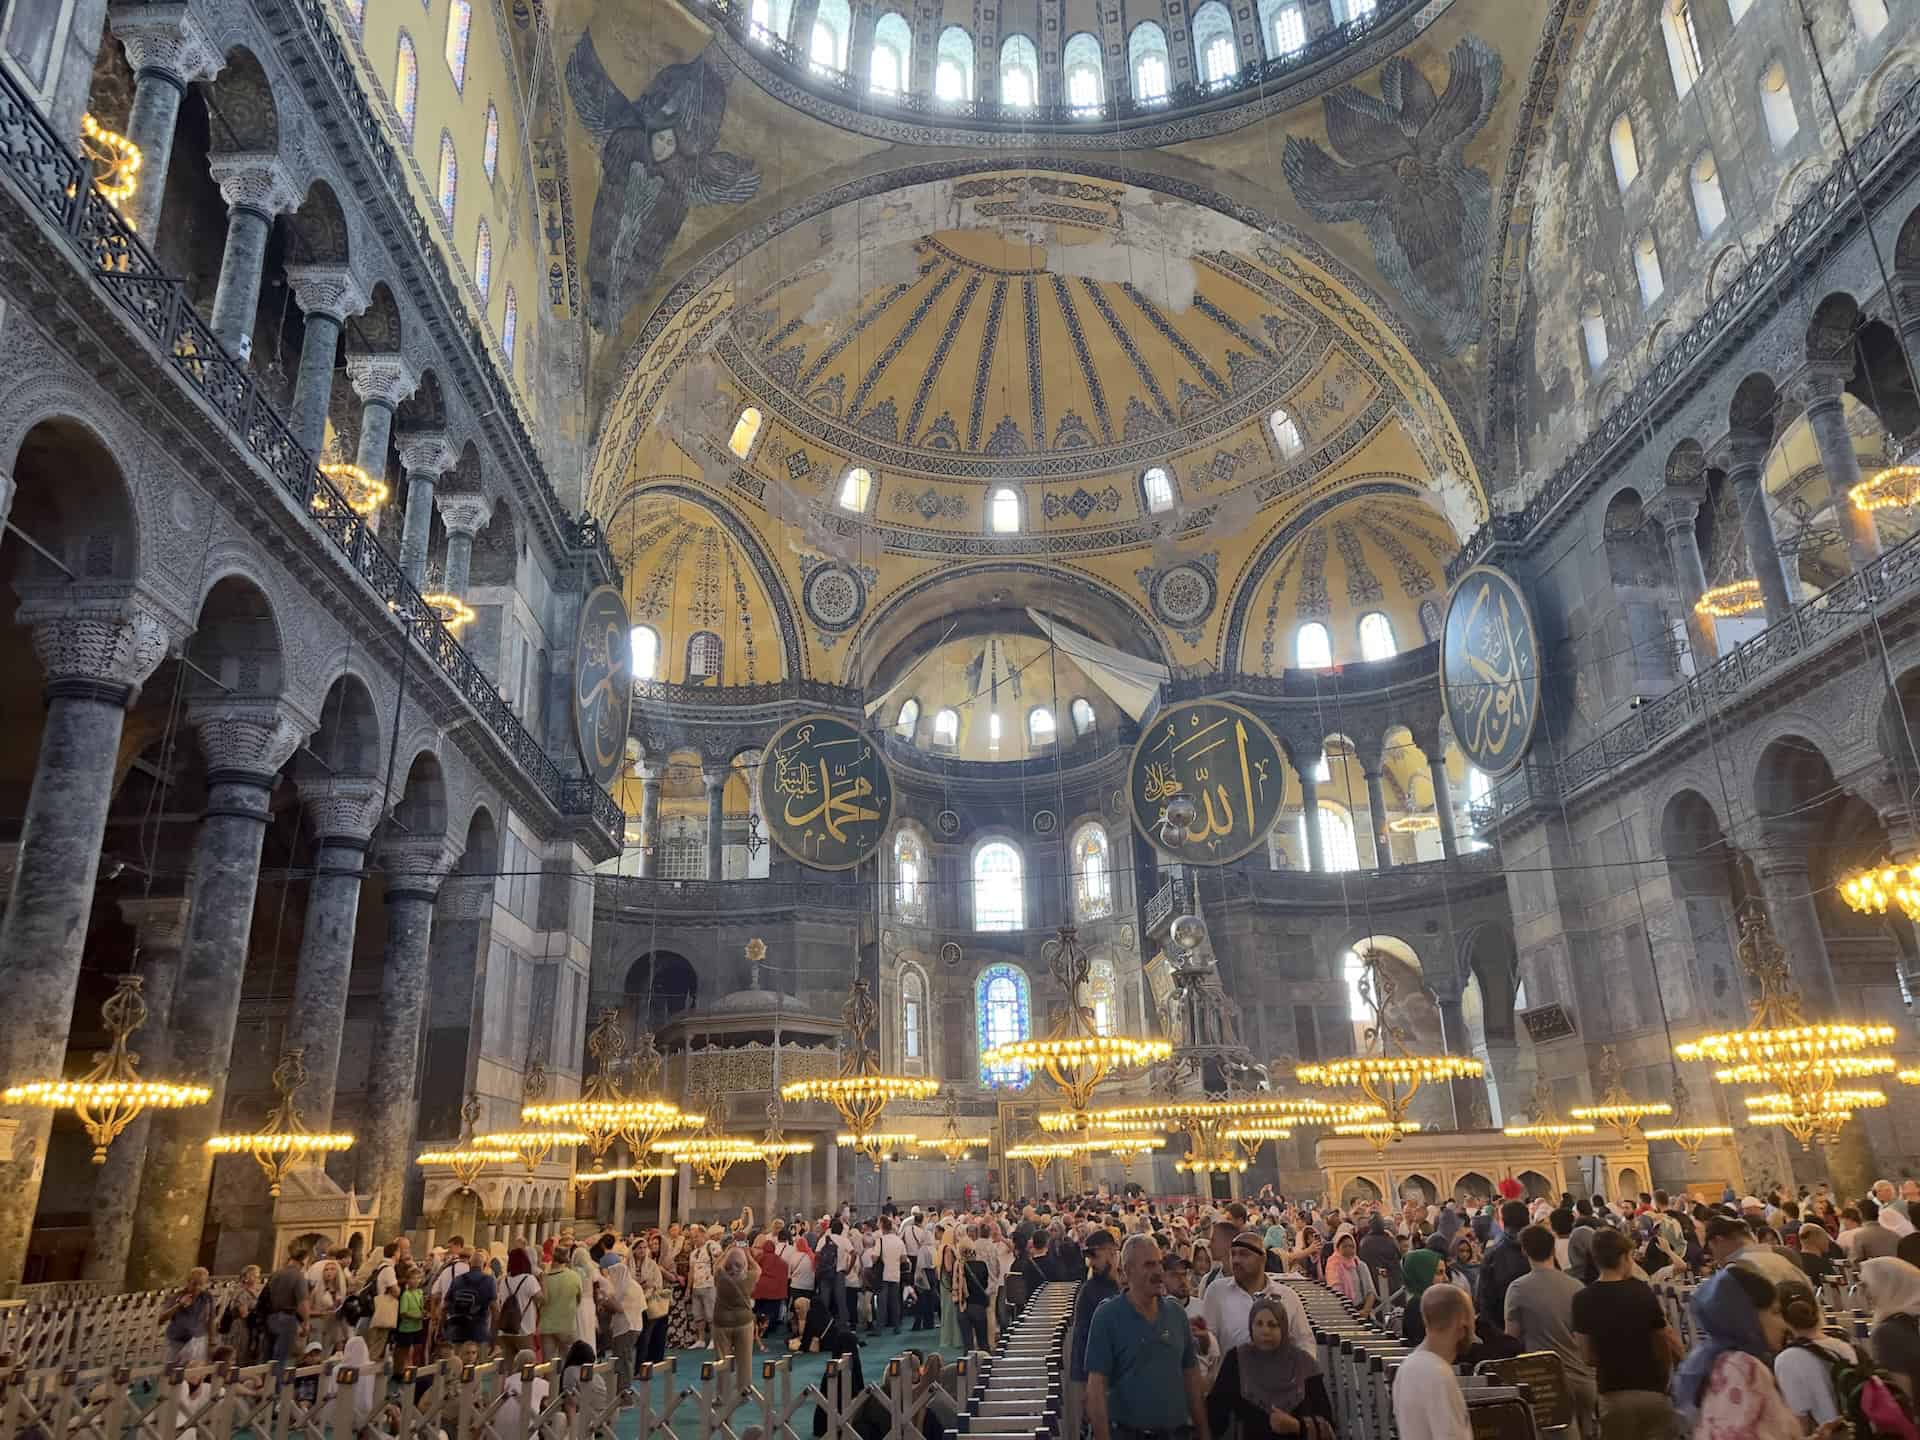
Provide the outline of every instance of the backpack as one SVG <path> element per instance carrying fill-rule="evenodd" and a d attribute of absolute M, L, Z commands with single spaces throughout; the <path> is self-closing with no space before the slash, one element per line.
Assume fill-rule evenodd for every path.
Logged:
<path fill-rule="evenodd" d="M 499 1328 L 503 1334 L 512 1335 L 522 1334 L 522 1308 L 515 1282 L 526 1277 L 514 1276 L 507 1282 L 500 1312 Z"/>
<path fill-rule="evenodd" d="M 446 1298 L 446 1319 L 450 1322 L 471 1322 L 480 1317 L 481 1309 L 477 1272 L 470 1270 L 451 1281 Z"/>
<path fill-rule="evenodd" d="M 1891 1380 L 1890 1373 L 1863 1357 L 1854 1363 L 1806 1339 L 1791 1340 L 1790 1347 L 1811 1350 L 1827 1364 L 1831 1381 L 1842 1416 L 1852 1425 L 1852 1433 L 1859 1440 L 1884 1436 L 1889 1440 L 1920 1440 L 1920 1422 L 1916 1421 L 1914 1406 Z"/>
<path fill-rule="evenodd" d="M 371 1316 L 378 1294 L 376 1289 L 381 1266 L 376 1266 L 374 1276 L 359 1290 L 348 1296 L 341 1304 L 339 1314 L 348 1326 L 357 1326 L 360 1321 Z"/>
<path fill-rule="evenodd" d="M 816 1250 L 815 1259 L 817 1276 L 824 1278 L 827 1274 L 837 1271 L 838 1245 L 829 1234 L 822 1241 Z"/>

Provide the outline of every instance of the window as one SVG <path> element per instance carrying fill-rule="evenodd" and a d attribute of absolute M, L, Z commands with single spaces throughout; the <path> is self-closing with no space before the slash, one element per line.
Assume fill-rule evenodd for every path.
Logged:
<path fill-rule="evenodd" d="M 1085 921 L 1106 917 L 1113 912 L 1113 883 L 1110 844 L 1105 830 L 1099 823 L 1090 822 L 1074 832 L 1069 849 L 1073 883 L 1074 910 L 1077 920 Z"/>
<path fill-rule="evenodd" d="M 1063 63 L 1068 103 L 1079 114 L 1096 114 L 1104 107 L 1104 80 L 1101 48 L 1098 39 L 1090 33 L 1082 32 L 1069 37 L 1063 52 Z"/>
<path fill-rule="evenodd" d="M 951 748 L 957 746 L 959 731 L 959 713 L 953 708 L 944 708 L 936 713 L 933 725 L 933 739 L 935 744 Z"/>
<path fill-rule="evenodd" d="M 1084 1009 L 1091 1011 L 1092 1026 L 1096 1034 L 1110 1037 L 1115 1031 L 1116 985 L 1112 961 L 1104 956 L 1096 956 L 1089 962 L 1088 975 L 1081 1000 Z"/>
<path fill-rule="evenodd" d="M 1021 527 L 1021 507 L 1018 492 L 1010 488 L 1003 487 L 993 491 L 989 499 L 989 511 L 990 527 L 995 533 L 1017 533 Z"/>
<path fill-rule="evenodd" d="M 1054 716 L 1049 707 L 1041 706 L 1033 709 L 1028 716 L 1028 727 L 1030 747 L 1036 749 L 1052 745 L 1056 740 L 1057 728 Z"/>
<path fill-rule="evenodd" d="M 924 883 L 927 866 L 926 851 L 918 832 L 909 826 L 902 826 L 896 833 L 893 848 L 894 884 L 893 888 L 894 912 L 904 917 L 918 919 L 924 915 Z"/>
<path fill-rule="evenodd" d="M 1363 661 L 1377 661 L 1391 658 L 1398 652 L 1391 623 L 1387 616 L 1380 612 L 1371 612 L 1361 617 L 1358 628 L 1358 636 Z"/>
<path fill-rule="evenodd" d="M 64 0 L 13 0 L 0 20 L 0 45 L 12 67 L 39 101 L 49 99 L 57 78 L 54 56 L 62 52 L 74 8 Z"/>
<path fill-rule="evenodd" d="M 1169 473 L 1165 468 L 1156 466 L 1144 471 L 1142 478 L 1143 496 L 1148 513 L 1162 513 L 1172 508 L 1174 503 L 1173 484 Z"/>
<path fill-rule="evenodd" d="M 1641 172 L 1634 133 L 1630 117 L 1624 113 L 1617 117 L 1610 131 L 1609 144 L 1613 167 L 1619 190 L 1624 193 Z"/>
<path fill-rule="evenodd" d="M 1070 716 L 1076 735 L 1085 736 L 1093 733 L 1096 727 L 1096 714 L 1090 702 L 1083 697 L 1073 699 L 1070 708 Z"/>
<path fill-rule="evenodd" d="M 1359 863 L 1354 829 L 1350 816 L 1344 807 L 1322 801 L 1319 806 L 1318 815 L 1323 860 L 1326 872 L 1333 873 L 1359 870 Z M 1309 856 L 1305 816 L 1303 812 L 1299 822 L 1301 853 Z"/>
<path fill-rule="evenodd" d="M 1212 86 L 1231 80 L 1238 66 L 1232 19 L 1225 6 L 1217 0 L 1211 0 L 1194 12 L 1192 34 L 1202 80 Z"/>
<path fill-rule="evenodd" d="M 903 78 L 904 68 L 900 52 L 891 46 L 876 44 L 870 56 L 869 87 L 872 93 L 884 95 L 897 95 L 903 88 Z"/>
<path fill-rule="evenodd" d="M 741 411 L 729 440 L 729 448 L 736 457 L 744 460 L 748 458 L 762 425 L 762 414 L 757 408 L 749 406 Z"/>
<path fill-rule="evenodd" d="M 1476 767 L 1469 766 L 1467 777 L 1467 805 L 1470 823 L 1473 812 L 1489 804 L 1492 786 L 1490 778 Z M 1477 851 L 1487 849 L 1487 843 L 1475 837 L 1462 837 L 1461 848 L 1467 851 Z"/>
<path fill-rule="evenodd" d="M 445 56 L 456 91 L 463 91 L 472 14 L 471 0 L 451 0 L 448 17 L 445 45 Z"/>
<path fill-rule="evenodd" d="M 1334 0 L 1334 11 L 1336 23 L 1343 24 L 1368 19 L 1374 14 L 1376 7 L 1376 0 Z"/>
<path fill-rule="evenodd" d="M 1888 12 L 1883 0 L 1849 0 L 1849 7 L 1856 26 L 1864 38 L 1871 39 L 1878 35 L 1888 24 Z"/>
<path fill-rule="evenodd" d="M 901 985 L 902 1009 L 902 1057 L 914 1071 L 922 1068 L 926 1057 L 926 980 L 918 969 L 909 967 L 902 970 Z"/>
<path fill-rule="evenodd" d="M 1662 19 L 1662 32 L 1677 96 L 1686 96 L 1702 71 L 1701 52 L 1688 0 L 1668 0 Z"/>
<path fill-rule="evenodd" d="M 1002 725 L 1000 713 L 996 710 L 989 713 L 988 738 L 988 746 L 990 753 L 998 753 L 1002 736 Z"/>
<path fill-rule="evenodd" d="M 666 880 L 698 880 L 707 878 L 707 850 L 699 821 L 690 815 L 666 818 L 662 823 L 657 875 Z"/>
<path fill-rule="evenodd" d="M 477 223 L 474 269 L 475 285 L 483 303 L 490 293 L 492 253 L 490 230 L 484 216 Z"/>
<path fill-rule="evenodd" d="M 935 94 L 937 99 L 950 104 L 971 100 L 974 92 L 974 43 L 971 35 L 963 26 L 947 26 L 941 33 L 936 51 Z"/>
<path fill-rule="evenodd" d="M 708 680 L 718 680 L 722 672 L 722 645 L 720 637 L 712 631 L 698 631 L 688 641 L 686 674 L 689 683 L 702 683 Z"/>
<path fill-rule="evenodd" d="M 921 707 L 917 698 L 910 698 L 900 707 L 894 728 L 895 732 L 901 739 L 911 741 L 914 736 Z"/>
<path fill-rule="evenodd" d="M 1025 36 L 1016 34 L 1007 38 L 1001 49 L 1000 80 L 1002 105 L 1020 108 L 1033 106 L 1037 99 L 1038 56 L 1032 40 Z"/>
<path fill-rule="evenodd" d="M 1296 634 L 1295 650 L 1297 667 L 1308 669 L 1322 669 L 1332 667 L 1330 633 L 1327 627 L 1319 622 L 1308 622 L 1300 627 Z"/>
<path fill-rule="evenodd" d="M 861 467 L 852 467 L 843 476 L 837 502 L 841 509 L 861 514 L 867 507 L 872 485 L 872 478 L 869 471 Z"/>
<path fill-rule="evenodd" d="M 1312 775 L 1316 784 L 1325 784 L 1331 781 L 1331 770 L 1329 752 L 1324 746 L 1316 755 L 1312 767 Z"/>
<path fill-rule="evenodd" d="M 402 31 L 399 36 L 393 102 L 399 119 L 401 132 L 410 141 L 413 137 L 418 95 L 418 66 L 414 43 L 406 32 Z"/>
<path fill-rule="evenodd" d="M 499 148 L 499 119 L 496 107 L 490 101 L 487 110 L 483 144 L 483 169 L 489 185 L 496 179 Z"/>
<path fill-rule="evenodd" d="M 975 852 L 973 863 L 975 929 L 979 931 L 1009 931 L 1024 928 L 1023 867 L 1020 853 L 1011 842 L 996 840 L 983 845 Z"/>
<path fill-rule="evenodd" d="M 1342 971 L 1349 997 L 1349 1020 L 1355 1024 L 1372 1024 L 1375 1018 L 1373 1010 L 1362 990 L 1361 982 L 1366 977 L 1366 966 L 1356 951 L 1348 950 L 1342 955 Z"/>
<path fill-rule="evenodd" d="M 790 22 L 790 10 L 787 0 L 754 0 L 750 10 L 751 38 L 763 44 L 770 38 L 786 39 Z"/>
<path fill-rule="evenodd" d="M 997 1046 L 1027 1039 L 1030 1033 L 1030 985 L 1023 970 L 1002 962 L 982 971 L 977 982 L 976 995 L 978 1049 L 983 1054 Z M 989 1068 L 983 1063 L 980 1070 L 981 1085 L 991 1088 L 1025 1086 L 1029 1077 L 1024 1066 Z"/>
<path fill-rule="evenodd" d="M 1589 371 L 1596 374 L 1605 366 L 1610 354 L 1605 319 L 1597 304 L 1589 306 L 1583 315 L 1581 323 L 1585 355 Z"/>
<path fill-rule="evenodd" d="M 656 631 L 645 625 L 635 625 L 630 631 L 630 648 L 633 677 L 637 680 L 650 680 L 658 678 L 659 637 Z"/>
<path fill-rule="evenodd" d="M 1649 308 L 1660 299 L 1664 291 L 1664 282 L 1657 247 L 1651 231 L 1646 231 L 1636 242 L 1633 257 L 1643 308 Z"/>
<path fill-rule="evenodd" d="M 437 189 L 437 202 L 445 220 L 450 225 L 453 221 L 456 207 L 458 176 L 457 153 L 449 131 L 443 130 L 440 142 L 439 171 Z"/>
<path fill-rule="evenodd" d="M 808 57 L 815 66 L 833 71 L 845 71 L 847 63 L 847 53 L 851 32 L 851 11 L 847 0 L 819 0 L 816 10 L 814 26 L 808 40 Z"/>
<path fill-rule="evenodd" d="M 513 362 L 517 337 L 517 297 L 510 283 L 506 288 L 501 334 L 502 349 L 509 363 Z"/>
<path fill-rule="evenodd" d="M 1691 184 L 1693 200 L 1700 232 L 1702 239 L 1712 236 L 1726 220 L 1727 210 L 1714 156 L 1710 150 L 1704 152 L 1696 159 L 1691 172 Z"/>
<path fill-rule="evenodd" d="M 353 26 L 357 29 L 363 28 L 364 14 L 366 0 L 346 0 L 346 9 Z"/>
<path fill-rule="evenodd" d="M 1775 151 L 1781 150 L 1798 134 L 1798 120 L 1784 65 L 1777 60 L 1769 65 L 1762 78 L 1761 104 L 1770 142 Z"/>
<path fill-rule="evenodd" d="M 907 20 L 897 12 L 889 12 L 881 17 L 875 27 L 869 77 L 870 88 L 876 93 L 897 94 L 904 92 L 909 85 L 912 32 Z"/>
<path fill-rule="evenodd" d="M 1284 408 L 1274 410 L 1270 417 L 1270 428 L 1283 460 L 1291 460 L 1299 457 L 1304 452 L 1304 441 L 1297 422 Z"/>
<path fill-rule="evenodd" d="M 1134 27 L 1129 36 L 1128 57 L 1133 99 L 1137 102 L 1149 103 L 1165 99 L 1169 89 L 1170 69 L 1166 36 L 1161 26 L 1153 21 L 1144 21 Z"/>
<path fill-rule="evenodd" d="M 1268 31 L 1272 56 L 1276 58 L 1291 56 L 1301 51 L 1305 46 L 1307 36 L 1303 13 L 1299 5 L 1282 5 L 1273 12 Z"/>

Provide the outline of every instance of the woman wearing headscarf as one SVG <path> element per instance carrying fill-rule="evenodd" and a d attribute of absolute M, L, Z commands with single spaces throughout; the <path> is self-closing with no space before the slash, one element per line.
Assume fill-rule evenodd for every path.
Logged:
<path fill-rule="evenodd" d="M 1470 1227 L 1463 1225 L 1456 1230 L 1447 1264 L 1448 1275 L 1451 1282 L 1461 1286 L 1471 1294 L 1476 1290 L 1480 1268 L 1480 1247 Z"/>
<path fill-rule="evenodd" d="M 940 1312 L 938 1343 L 940 1350 L 956 1352 L 961 1349 L 963 1341 L 961 1310 L 964 1300 L 964 1277 L 958 1273 L 962 1257 L 961 1245 L 963 1241 L 958 1223 L 950 1221 L 941 1226 L 936 1254 L 937 1275 L 944 1292 Z M 984 1293 L 978 1298 L 984 1312 L 988 1297 Z"/>
<path fill-rule="evenodd" d="M 375 1395 L 378 1376 L 373 1364 L 367 1342 L 363 1336 L 354 1333 L 346 1342 L 339 1369 L 356 1371 L 353 1401 L 355 1427 L 364 1425 L 373 1417 L 376 1402 Z"/>
<path fill-rule="evenodd" d="M 576 1303 L 575 1340 L 597 1350 L 599 1343 L 599 1322 L 596 1302 L 595 1279 L 596 1268 L 588 1246 L 575 1245 L 567 1257 L 567 1265 L 574 1271 L 580 1282 L 580 1294 Z"/>
<path fill-rule="evenodd" d="M 1774 1354 L 1790 1335 L 1774 1285 L 1749 1267 L 1735 1265 L 1720 1271 L 1695 1292 L 1690 1308 L 1697 1340 L 1675 1372 L 1670 1391 L 1678 1414 L 1697 1440 L 1802 1440 L 1803 1428 L 1781 1393 L 1770 1365 Z M 1815 1433 L 1819 1440 L 1834 1440 L 1838 1425 L 1824 1425 Z"/>
<path fill-rule="evenodd" d="M 1306 1440 L 1333 1440 L 1332 1412 L 1316 1360 L 1288 1341 L 1285 1315 L 1275 1300 L 1263 1297 L 1255 1300 L 1248 1313 L 1249 1341 L 1226 1352 L 1208 1397 L 1208 1429 L 1219 1438 L 1234 1433 L 1237 1440 L 1265 1440 L 1269 1436 L 1302 1436 Z"/>
<path fill-rule="evenodd" d="M 1401 1267 L 1405 1300 L 1402 1328 L 1405 1343 L 1410 1346 L 1418 1345 L 1424 1341 L 1426 1334 L 1420 1301 L 1428 1288 L 1447 1279 L 1444 1257 L 1432 1249 L 1423 1246 L 1412 1248 L 1403 1259 Z"/>
<path fill-rule="evenodd" d="M 636 1358 L 640 1364 L 659 1363 L 665 1359 L 668 1327 L 674 1292 L 664 1256 L 664 1238 L 657 1228 L 648 1232 L 633 1266 L 644 1296 L 644 1328 L 636 1349 Z"/>
<path fill-rule="evenodd" d="M 1370 1313 L 1377 1300 L 1376 1289 L 1368 1269 L 1358 1258 L 1356 1239 L 1351 1225 L 1343 1223 L 1335 1237 L 1333 1254 L 1325 1266 L 1327 1285 L 1364 1313 Z"/>
<path fill-rule="evenodd" d="M 1910 1400 L 1920 1398 L 1920 1268 L 1896 1257 L 1878 1257 L 1863 1262 L 1860 1275 L 1872 1302 L 1873 1324 L 1868 1341 L 1876 1363 L 1903 1385 Z"/>

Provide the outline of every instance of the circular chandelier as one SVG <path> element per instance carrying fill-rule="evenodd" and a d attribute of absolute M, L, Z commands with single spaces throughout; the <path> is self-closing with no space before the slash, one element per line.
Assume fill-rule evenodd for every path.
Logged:
<path fill-rule="evenodd" d="M 630 1053 L 618 1009 L 606 1008 L 588 1038 L 587 1048 L 598 1064 L 577 1099 L 557 1102 L 531 1101 L 522 1107 L 522 1120 L 530 1125 L 554 1128 L 583 1135 L 595 1171 L 605 1169 L 605 1156 L 616 1139 L 624 1138 L 636 1154 L 646 1153 L 666 1132 L 702 1126 L 706 1116 L 686 1111 L 666 1098 L 644 1094 L 630 1097 L 624 1091 L 619 1075 L 623 1069 L 637 1076 L 643 1087 L 651 1084 L 662 1066 L 651 1033 L 643 1035 L 639 1047 Z"/>
<path fill-rule="evenodd" d="M 1357 1104 L 1342 1105 L 1299 1096 L 1249 1096 L 1214 1100 L 1171 1099 L 1119 1105 L 1083 1114 L 1067 1111 L 1042 1112 L 1037 1118 L 1042 1130 L 1056 1133 L 1095 1130 L 1137 1131 L 1144 1127 L 1162 1125 L 1187 1131 L 1191 1142 L 1189 1151 L 1175 1166 L 1183 1173 L 1243 1173 L 1250 1163 L 1229 1131 L 1263 1125 L 1271 1127 L 1338 1123 L 1379 1113 L 1377 1107 Z"/>
<path fill-rule="evenodd" d="M 1623 1142 L 1636 1139 L 1640 1120 L 1652 1117 L 1671 1117 L 1675 1111 L 1673 1105 L 1665 1101 L 1635 1101 L 1627 1092 L 1621 1078 L 1615 1047 L 1606 1044 L 1601 1051 L 1599 1070 L 1606 1083 L 1599 1101 L 1591 1106 L 1572 1107 L 1568 1113 L 1573 1121 L 1590 1121 L 1609 1125 Z"/>
<path fill-rule="evenodd" d="M 346 463 L 328 463 L 319 467 L 343 503 L 356 514 L 363 516 L 372 514 L 385 504 L 390 495 L 390 488 L 385 481 L 373 477 L 357 465 Z M 322 490 L 315 493 L 312 506 L 316 513 L 326 513 L 332 502 L 326 491 Z"/>
<path fill-rule="evenodd" d="M 1040 1186 L 1046 1168 L 1055 1160 L 1075 1158 L 1080 1152 L 1078 1142 L 1031 1140 L 1026 1142 L 1007 1147 L 1004 1153 L 1004 1159 L 1026 1163 L 1033 1172 L 1036 1189 Z"/>
<path fill-rule="evenodd" d="M 865 1151 L 876 1165 L 885 1142 L 875 1137 L 876 1129 L 889 1103 L 898 1100 L 930 1100 L 938 1094 L 942 1083 L 934 1078 L 883 1074 L 872 1038 L 879 1014 L 865 977 L 855 976 L 841 1015 L 853 1044 L 845 1050 L 836 1076 L 795 1081 L 781 1085 L 780 1100 L 787 1102 L 823 1101 L 833 1107 L 846 1125 L 854 1147 Z"/>
<path fill-rule="evenodd" d="M 1920 920 L 1920 862 L 1889 863 L 1862 868 L 1845 877 L 1840 884 L 1840 892 L 1850 907 L 1858 913 L 1884 915 L 1896 903 L 1910 920 Z"/>
<path fill-rule="evenodd" d="M 863 1135 L 850 1131 L 836 1133 L 835 1142 L 838 1147 L 864 1151 L 877 1163 L 889 1152 L 895 1152 L 916 1144 L 920 1138 L 912 1131 L 870 1131 Z"/>
<path fill-rule="evenodd" d="M 1272 1123 L 1264 1124 L 1255 1123 L 1229 1126 L 1223 1133 L 1225 1138 L 1239 1143 L 1245 1151 L 1247 1160 L 1251 1162 L 1257 1159 L 1261 1146 L 1268 1141 L 1280 1141 L 1290 1139 L 1294 1133 L 1290 1127 Z"/>
<path fill-rule="evenodd" d="M 478 1176 L 487 1166 L 512 1164 L 520 1158 L 516 1151 L 505 1149 L 491 1149 L 469 1144 L 423 1150 L 416 1158 L 416 1164 L 424 1168 L 444 1167 L 452 1173 L 462 1191 L 471 1191 Z"/>
<path fill-rule="evenodd" d="M 1898 1071 L 1896 1078 L 1900 1083 L 1911 1085 L 1920 1085 L 1920 1068 L 1906 1068 Z"/>
<path fill-rule="evenodd" d="M 1866 512 L 1895 507 L 1911 507 L 1920 501 L 1920 465 L 1908 463 L 1891 463 L 1884 466 L 1868 479 L 1849 488 L 1849 497 L 1855 507 Z"/>
<path fill-rule="evenodd" d="M 283 1053 L 272 1074 L 272 1083 L 281 1100 L 268 1116 L 265 1128 L 257 1133 L 219 1133 L 206 1140 L 206 1148 L 216 1154 L 250 1154 L 267 1177 L 270 1195 L 278 1198 L 284 1177 L 316 1155 L 350 1149 L 355 1137 L 346 1133 L 320 1134 L 308 1130 L 300 1118 L 295 1096 L 308 1077 L 302 1047 L 289 1047 Z"/>
<path fill-rule="evenodd" d="M 145 1110 L 185 1108 L 209 1103 L 213 1094 L 209 1086 L 142 1079 L 137 1072 L 138 1054 L 127 1047 L 132 1033 L 144 1025 L 150 1013 L 141 995 L 143 981 L 137 974 L 120 975 L 115 991 L 101 1007 L 110 1037 L 109 1049 L 95 1054 L 93 1067 L 77 1079 L 34 1078 L 0 1092 L 0 1101 L 10 1106 L 74 1109 L 93 1145 L 92 1163 L 104 1164 L 109 1146 Z"/>
<path fill-rule="evenodd" d="M 1432 831 L 1440 829 L 1438 816 L 1430 812 L 1404 815 L 1389 821 L 1387 827 L 1390 832 L 1402 834 L 1414 834 Z"/>
<path fill-rule="evenodd" d="M 1418 1122 L 1373 1119 L 1338 1123 L 1331 1128 L 1335 1136 L 1367 1139 L 1376 1151 L 1384 1155 L 1390 1146 L 1406 1135 L 1420 1133 L 1423 1127 Z"/>
<path fill-rule="evenodd" d="M 475 619 L 477 613 L 460 597 L 444 591 L 431 591 L 422 594 L 420 598 L 447 630 L 456 632 Z"/>
<path fill-rule="evenodd" d="M 815 1147 L 812 1140 L 790 1140 L 785 1137 L 783 1126 L 783 1112 L 780 1102 L 776 1097 L 766 1108 L 768 1127 L 759 1144 L 760 1155 L 766 1166 L 770 1183 L 774 1180 L 785 1160 L 799 1155 L 812 1153 Z"/>
<path fill-rule="evenodd" d="M 988 1137 L 964 1135 L 959 1119 L 958 1096 L 950 1086 L 947 1093 L 945 1118 L 940 1135 L 931 1139 L 916 1139 L 916 1147 L 933 1151 L 945 1157 L 950 1172 L 955 1171 L 959 1162 L 968 1158 L 972 1150 L 984 1148 L 990 1143 Z"/>
<path fill-rule="evenodd" d="M 103 199 L 118 212 L 136 192 L 143 155 L 140 147 L 128 138 L 101 125 L 91 113 L 82 113 L 80 152 L 93 168 L 93 185 Z"/>
<path fill-rule="evenodd" d="M 1502 1127 L 1508 1137 L 1533 1139 L 1552 1160 L 1557 1160 L 1566 1140 L 1595 1133 L 1596 1125 L 1585 1121 L 1562 1121 L 1559 1116 L 1549 1080 L 1543 1075 L 1537 1074 L 1532 1093 L 1530 1122 Z"/>
<path fill-rule="evenodd" d="M 736 1165 L 762 1159 L 759 1143 L 747 1137 L 721 1134 L 697 1134 L 654 1142 L 653 1149 L 668 1156 L 676 1165 L 688 1165 L 704 1177 L 714 1190 L 720 1188 L 728 1171 Z"/>
<path fill-rule="evenodd" d="M 671 1178 L 678 1174 L 677 1168 L 672 1166 L 647 1166 L 643 1167 L 626 1167 L 575 1173 L 569 1180 L 575 1189 L 583 1193 L 595 1183 L 606 1181 L 633 1180 L 637 1194 L 644 1195 L 650 1180 Z"/>
<path fill-rule="evenodd" d="M 1735 618 L 1761 610 L 1764 602 L 1758 581 L 1754 579 L 1744 579 L 1713 587 L 1703 592 L 1694 605 L 1695 614 L 1708 618 Z"/>
<path fill-rule="evenodd" d="M 572 1147 L 588 1143 L 585 1132 L 560 1129 L 532 1130 L 489 1132 L 475 1135 L 471 1142 L 478 1147 L 509 1151 L 523 1164 L 529 1177 L 533 1176 L 556 1146 Z"/>
<path fill-rule="evenodd" d="M 1700 1152 L 1709 1139 L 1730 1138 L 1734 1132 L 1730 1125 L 1677 1125 L 1645 1130 L 1642 1136 L 1649 1141 L 1666 1141 L 1679 1145 L 1686 1154 L 1690 1163 L 1697 1163 Z"/>

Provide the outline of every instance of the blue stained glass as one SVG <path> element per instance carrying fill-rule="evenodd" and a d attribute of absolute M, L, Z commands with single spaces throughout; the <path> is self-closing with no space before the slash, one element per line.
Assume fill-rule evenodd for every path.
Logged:
<path fill-rule="evenodd" d="M 457 195 L 458 165 L 454 143 L 449 133 L 443 130 L 440 145 L 440 164 L 437 201 L 446 221 L 451 224 L 454 219 Z"/>
<path fill-rule="evenodd" d="M 475 284 L 483 304 L 490 291 L 492 252 L 490 230 L 483 216 L 478 223 L 474 272 Z"/>
<path fill-rule="evenodd" d="M 983 1053 L 996 1046 L 1029 1038 L 1031 1031 L 1030 988 L 1025 973 L 1010 964 L 996 964 L 982 972 L 977 982 L 976 1001 L 979 1052 Z M 991 1088 L 1023 1088 L 1029 1081 L 1029 1072 L 1025 1066 L 990 1067 L 982 1063 L 980 1074 L 981 1085 Z"/>
<path fill-rule="evenodd" d="M 499 118 L 496 108 L 489 102 L 483 146 L 483 168 L 489 183 L 493 182 L 496 173 L 499 148 Z"/>
<path fill-rule="evenodd" d="M 501 342 L 503 350 L 509 362 L 513 360 L 517 334 L 517 297 L 510 283 L 507 288 L 504 303 L 504 314 L 501 333 Z"/>

